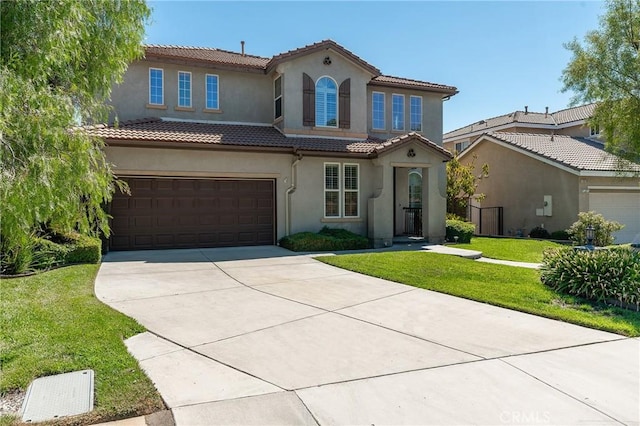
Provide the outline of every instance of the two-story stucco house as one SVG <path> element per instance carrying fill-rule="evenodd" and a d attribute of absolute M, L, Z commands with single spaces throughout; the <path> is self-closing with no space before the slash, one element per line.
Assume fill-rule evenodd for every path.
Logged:
<path fill-rule="evenodd" d="M 597 211 L 607 219 L 621 222 L 625 227 L 614 234 L 617 243 L 630 243 L 640 231 L 640 165 L 628 163 L 606 152 L 598 130 L 588 125 L 588 120 L 593 114 L 595 103 L 552 112 L 533 112 L 526 109 L 473 123 L 444 134 L 444 147 L 459 152 L 460 161 L 468 163 L 476 158 L 476 165 L 488 163 L 491 175 L 479 183 L 478 192 L 486 195 L 485 199 L 470 208 L 469 217 L 476 225 L 476 231 L 481 234 L 516 235 L 526 236 L 534 227 L 543 227 L 552 232 L 566 229 L 577 220 L 578 212 Z"/>
<path fill-rule="evenodd" d="M 452 157 L 442 146 L 442 101 L 457 93 L 456 87 L 382 75 L 378 69 L 330 39 L 267 58 L 238 53 L 209 48 L 165 46 L 145 46 L 145 58 L 130 64 L 122 84 L 113 87 L 112 98 L 116 122 L 89 130 L 105 140 L 107 157 L 118 175 L 129 183 L 131 195 L 116 193 L 109 212 L 113 217 L 110 248 L 114 250 L 275 244 L 283 236 L 303 231 L 317 231 L 324 226 L 344 228 L 368 237 L 376 247 L 392 245 L 394 236 L 404 234 L 407 211 L 412 213 L 412 226 L 421 221 L 419 231 L 428 241 L 441 242 L 445 234 L 446 185 L 445 163 Z"/>

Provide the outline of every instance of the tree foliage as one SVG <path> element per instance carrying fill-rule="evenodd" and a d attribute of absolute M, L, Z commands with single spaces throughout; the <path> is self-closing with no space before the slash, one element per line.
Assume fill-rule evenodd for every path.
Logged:
<path fill-rule="evenodd" d="M 485 198 L 485 194 L 475 194 L 480 180 L 489 176 L 489 167 L 486 163 L 482 165 L 481 172 L 478 176 L 474 175 L 476 155 L 473 156 L 471 162 L 465 165 L 461 163 L 456 152 L 456 154 L 453 159 L 448 162 L 446 166 L 447 178 L 447 212 L 462 217 L 466 217 L 466 209 L 468 205 L 468 200 L 472 197 L 481 200 Z"/>
<path fill-rule="evenodd" d="M 26 267 L 23 259 L 28 258 L 31 236 L 43 227 L 66 231 L 75 229 L 87 234 L 108 233 L 107 216 L 102 206 L 110 200 L 117 182 L 104 154 L 102 141 L 87 135 L 76 125 L 104 120 L 108 111 L 106 105 L 112 83 L 121 80 L 128 63 L 141 55 L 144 24 L 150 12 L 143 0 L 67 0 L 45 1 L 22 0 L 3 2 L 0 9 L 2 40 L 0 51 L 0 247 L 2 273 L 15 272 Z"/>
<path fill-rule="evenodd" d="M 590 124 L 599 127 L 605 138 L 605 147 L 610 152 L 631 161 L 640 162 L 640 0 L 608 0 L 606 13 L 600 18 L 600 29 L 589 32 L 584 39 L 584 45 L 575 39 L 564 46 L 572 53 L 572 58 L 563 72 L 564 90 L 573 90 L 576 94 L 573 102 L 598 102 Z"/>

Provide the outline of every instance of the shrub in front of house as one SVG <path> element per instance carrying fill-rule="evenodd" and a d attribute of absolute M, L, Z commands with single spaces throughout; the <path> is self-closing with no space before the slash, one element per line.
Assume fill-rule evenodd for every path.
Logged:
<path fill-rule="evenodd" d="M 353 250 L 370 248 L 369 240 L 367 238 L 343 229 L 339 229 L 323 227 L 318 233 L 307 232 L 303 232 L 284 237 L 279 242 L 280 246 L 293 251 L 300 252 Z"/>
<path fill-rule="evenodd" d="M 547 239 L 551 238 L 551 234 L 544 228 L 540 227 L 535 227 L 530 231 L 529 236 L 530 238 Z"/>
<path fill-rule="evenodd" d="M 446 240 L 450 242 L 454 242 L 456 236 L 458 237 L 457 242 L 460 243 L 470 243 L 473 235 L 475 231 L 475 225 L 472 223 L 454 219 L 446 219 Z"/>
<path fill-rule="evenodd" d="M 614 243 L 614 237 L 611 235 L 625 226 L 615 221 L 607 221 L 604 216 L 591 210 L 590 212 L 580 212 L 578 215 L 578 221 L 574 222 L 567 231 L 574 242 L 579 245 L 583 245 L 587 243 L 586 234 L 586 229 L 591 225 L 594 229 L 595 236 L 592 244 L 595 246 L 606 246 Z"/>
<path fill-rule="evenodd" d="M 56 235 L 47 239 L 42 237 L 36 239 L 33 256 L 32 268 L 38 270 L 45 270 L 51 267 L 85 263 L 99 263 L 101 256 L 101 248 L 102 244 L 99 239 L 79 234 L 68 234 L 63 236 Z"/>
<path fill-rule="evenodd" d="M 569 247 L 548 249 L 544 252 L 541 270 L 541 279 L 544 284 L 560 292 L 602 302 L 614 302 L 622 306 L 635 306 L 636 310 L 640 310 L 640 253 L 634 251 L 627 247 L 617 247 L 605 250 L 597 250 L 593 251 L 579 250 Z"/>
<path fill-rule="evenodd" d="M 555 231 L 550 234 L 550 239 L 562 241 L 566 241 L 570 240 L 570 236 L 568 232 L 565 230 L 558 230 L 560 231 Z"/>

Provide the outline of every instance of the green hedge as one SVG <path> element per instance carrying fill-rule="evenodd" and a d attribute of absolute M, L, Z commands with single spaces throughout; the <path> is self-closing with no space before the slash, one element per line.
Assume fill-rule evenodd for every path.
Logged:
<path fill-rule="evenodd" d="M 307 232 L 303 232 L 284 237 L 279 242 L 280 246 L 296 252 L 321 251 L 334 251 L 364 249 L 371 247 L 367 238 L 343 229 L 334 229 L 325 227 L 317 233 Z"/>
<path fill-rule="evenodd" d="M 85 263 L 98 263 L 101 258 L 101 241 L 97 238 L 90 237 L 78 234 L 73 234 L 62 237 L 57 237 L 52 240 L 43 238 L 38 238 L 34 248 L 32 268 L 41 270 L 56 266 Z"/>
<path fill-rule="evenodd" d="M 640 253 L 625 247 L 591 251 L 579 250 L 568 247 L 556 249 L 550 249 L 544 252 L 541 273 L 541 279 L 543 283 L 558 291 L 598 301 L 615 301 L 624 306 L 635 306 L 640 311 Z"/>
<path fill-rule="evenodd" d="M 446 219 L 446 240 L 450 242 L 454 242 L 457 235 L 458 239 L 457 243 L 470 243 L 473 235 L 475 231 L 475 224 L 459 220 L 451 219 Z"/>

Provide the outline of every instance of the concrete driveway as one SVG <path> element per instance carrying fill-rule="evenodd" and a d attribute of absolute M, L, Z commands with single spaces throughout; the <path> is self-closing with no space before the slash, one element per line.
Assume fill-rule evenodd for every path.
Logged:
<path fill-rule="evenodd" d="M 149 331 L 126 340 L 126 344 L 157 387 L 179 425 L 246 424 L 342 425 L 347 424 L 488 424 L 640 424 L 640 341 L 369 277 L 339 269 L 274 246 L 245 248 L 178 250 L 110 253 L 105 257 L 96 282 L 96 297 L 143 324 Z"/>

